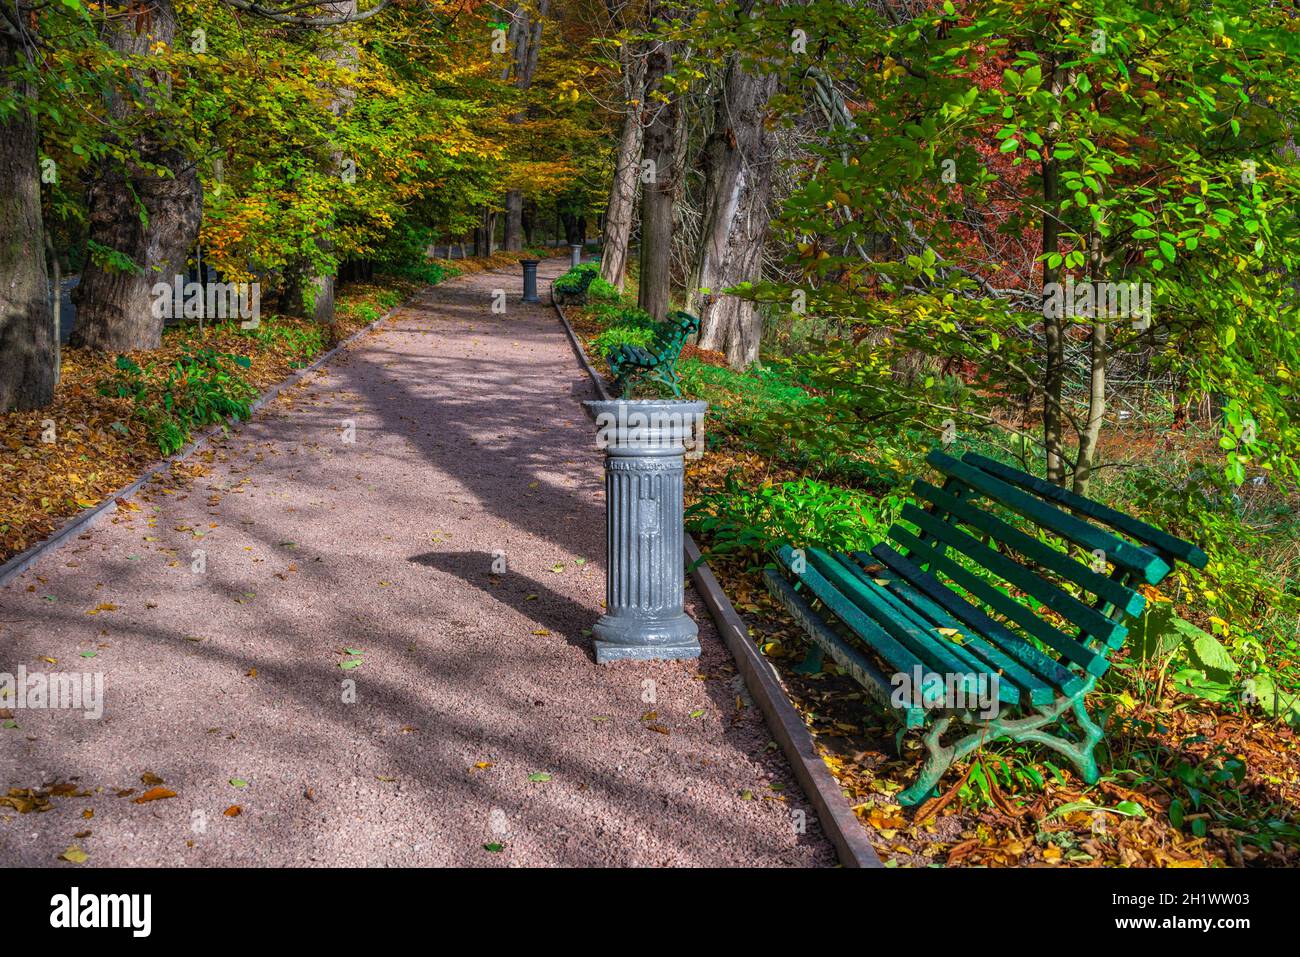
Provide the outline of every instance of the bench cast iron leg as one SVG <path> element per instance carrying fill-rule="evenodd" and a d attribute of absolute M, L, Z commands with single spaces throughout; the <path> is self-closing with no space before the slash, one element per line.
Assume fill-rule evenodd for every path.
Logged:
<path fill-rule="evenodd" d="M 1083 741 L 1073 742 L 1041 730 L 1026 730 L 1014 736 L 1018 739 L 1035 741 L 1053 749 L 1070 760 L 1075 766 L 1085 783 L 1095 784 L 1100 775 L 1095 756 L 1095 748 L 1103 736 L 1102 730 L 1087 713 L 1082 694 L 1072 703 L 1076 721 L 1083 734 Z"/>
<path fill-rule="evenodd" d="M 929 754 L 913 784 L 898 795 L 897 800 L 901 806 L 911 806 L 919 803 L 931 795 L 944 774 L 953 762 L 978 749 L 986 739 L 988 730 L 983 728 L 964 737 L 951 745 L 942 745 L 941 738 L 953 720 L 951 716 L 945 716 L 935 721 L 924 738 Z"/>

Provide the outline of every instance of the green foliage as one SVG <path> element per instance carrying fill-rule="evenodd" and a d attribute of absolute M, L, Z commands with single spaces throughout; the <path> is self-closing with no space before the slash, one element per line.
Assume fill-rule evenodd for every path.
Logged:
<path fill-rule="evenodd" d="M 245 329 L 238 327 L 239 334 L 255 340 L 263 345 L 271 347 L 275 352 L 288 358 L 291 366 L 305 365 L 324 350 L 326 342 L 326 328 L 318 324 L 282 323 L 272 320 L 262 320 L 255 329 Z"/>
<path fill-rule="evenodd" d="M 889 378 L 894 400 L 908 392 L 933 426 L 958 412 L 991 416 L 999 399 L 1026 392 L 1040 404 L 1048 393 L 1042 321 L 1045 282 L 1126 282 L 1147 284 L 1153 301 L 1150 322 L 1109 321 L 1107 348 L 1113 366 L 1148 356 L 1154 370 L 1178 383 L 1183 395 L 1209 391 L 1226 397 L 1223 471 L 1235 483 L 1256 469 L 1300 478 L 1300 420 L 1293 381 L 1300 362 L 1296 296 L 1278 277 L 1293 274 L 1300 251 L 1300 232 L 1291 213 L 1300 197 L 1300 162 L 1277 147 L 1300 121 L 1300 60 L 1289 14 L 1242 1 L 1178 10 L 1123 0 L 1064 8 L 1048 0 L 976 0 L 952 11 L 933 5 L 899 17 L 869 7 L 813 5 L 837 21 L 838 56 L 821 61 L 835 84 L 872 108 L 853 111 L 830 138 L 817 171 L 793 194 L 783 217 L 801 279 L 768 291 L 768 300 L 789 304 L 796 289 L 807 294 L 807 310 L 831 321 L 856 320 L 880 354 L 877 372 Z M 918 357 L 964 367 L 963 377 L 986 385 L 960 409 L 933 392 L 939 377 L 908 373 Z M 1068 390 L 1059 411 L 1068 435 L 1083 431 L 1088 395 Z M 808 71 L 809 95 L 833 107 L 820 71 Z M 1072 314 L 1064 319 L 1067 334 L 1089 334 L 1093 319 Z M 1070 382 L 1087 382 L 1087 359 L 1068 369 Z M 1037 259 L 1019 253 L 1050 244 Z"/>
<path fill-rule="evenodd" d="M 632 345 L 648 348 L 652 345 L 657 327 L 649 314 L 634 306 L 604 305 L 595 307 L 591 311 L 591 316 L 605 328 L 588 344 L 595 355 L 606 356 L 615 346 Z"/>
<path fill-rule="evenodd" d="M 761 564 L 771 546 L 783 543 L 845 551 L 869 548 L 881 539 L 902 502 L 896 497 L 878 498 L 859 491 L 836 487 L 811 479 L 750 487 L 730 473 L 721 489 L 704 493 L 687 510 L 687 528 L 708 535 L 710 553 L 738 553 Z"/>
<path fill-rule="evenodd" d="M 594 263 L 584 263 L 570 269 L 553 282 L 552 291 L 556 301 L 565 304 L 584 305 L 587 301 L 589 287 L 599 278 L 599 265 Z M 617 301 L 619 297 L 616 290 L 612 301 Z"/>
<path fill-rule="evenodd" d="M 87 239 L 87 254 L 90 261 L 95 265 L 107 272 L 113 272 L 131 274 L 136 274 L 143 271 L 142 267 L 124 253 L 99 243 L 92 239 Z"/>
<path fill-rule="evenodd" d="M 617 288 L 606 281 L 597 274 L 591 281 L 586 290 L 588 301 L 599 303 L 616 303 L 620 301 L 621 295 Z"/>
<path fill-rule="evenodd" d="M 152 362 L 142 367 L 127 355 L 118 356 L 112 377 L 98 383 L 102 394 L 131 399 L 134 407 L 133 416 L 143 423 L 164 456 L 175 454 L 193 439 L 194 431 L 208 425 L 221 424 L 231 418 L 247 420 L 256 391 L 237 371 L 249 368 L 249 358 L 201 348 L 186 350 L 170 364 L 160 368 Z"/>
<path fill-rule="evenodd" d="M 458 269 L 446 266 L 440 263 L 422 259 L 401 265 L 386 267 L 386 271 L 402 277 L 408 278 L 431 285 L 436 285 L 460 274 Z"/>

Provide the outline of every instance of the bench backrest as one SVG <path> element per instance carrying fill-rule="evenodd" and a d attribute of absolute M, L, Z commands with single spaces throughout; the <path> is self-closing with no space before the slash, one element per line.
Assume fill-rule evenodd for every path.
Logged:
<path fill-rule="evenodd" d="M 687 340 L 699 330 L 700 322 L 698 318 L 689 313 L 680 310 L 669 313 L 665 321 L 659 325 L 655 335 L 654 350 L 659 355 L 680 352 Z"/>
<path fill-rule="evenodd" d="M 1136 519 L 989 458 L 969 451 L 958 460 L 935 448 L 926 461 L 944 477 L 941 487 L 920 479 L 912 484 L 917 504 L 907 504 L 889 534 L 892 543 L 877 547 L 870 555 L 926 593 L 934 593 L 937 585 L 950 591 L 944 602 L 965 624 L 983 633 L 1012 626 L 1056 651 L 1062 664 L 1074 664 L 1097 676 L 1105 672 L 1110 653 L 1122 645 L 1128 633 L 1125 617 L 1140 615 L 1146 603 L 1136 586 L 1159 583 L 1179 560 L 1202 569 L 1208 560 L 1201 549 Z M 952 602 L 954 586 L 966 601 Z"/>

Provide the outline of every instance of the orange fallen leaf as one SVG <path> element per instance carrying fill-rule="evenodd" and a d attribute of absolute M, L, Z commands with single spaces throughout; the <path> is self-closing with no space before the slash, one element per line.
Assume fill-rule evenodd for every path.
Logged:
<path fill-rule="evenodd" d="M 223 811 L 223 815 L 229 817 L 238 817 L 242 812 L 242 807 L 239 805 L 231 805 Z"/>
<path fill-rule="evenodd" d="M 138 797 L 133 800 L 133 803 L 141 804 L 157 800 L 172 798 L 176 796 L 176 792 L 160 786 L 149 789 Z"/>

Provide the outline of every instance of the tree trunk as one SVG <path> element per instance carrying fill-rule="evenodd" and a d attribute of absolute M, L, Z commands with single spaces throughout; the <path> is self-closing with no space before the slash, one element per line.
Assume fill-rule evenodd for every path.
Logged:
<path fill-rule="evenodd" d="M 524 243 L 531 248 L 535 242 L 535 234 L 537 222 L 537 208 L 535 200 L 528 200 L 522 205 L 521 220 L 524 237 Z"/>
<path fill-rule="evenodd" d="M 19 42 L 8 30 L 0 30 L 0 81 L 7 87 L 2 98 L 18 105 L 16 110 L 0 120 L 0 412 L 40 408 L 52 402 L 55 382 L 55 353 L 58 341 L 52 324 L 41 204 L 36 121 L 26 108 L 36 95 L 28 83 L 11 87 L 10 70 L 17 70 L 26 55 Z M 55 298 L 62 293 L 56 286 Z"/>
<path fill-rule="evenodd" d="M 511 190 L 506 192 L 505 205 L 505 219 L 503 243 L 503 248 L 508 251 L 520 251 L 522 247 L 523 194 L 518 190 Z"/>
<path fill-rule="evenodd" d="M 622 291 L 625 285 L 641 160 L 643 137 L 642 117 L 644 89 L 644 63 L 641 57 L 627 49 L 626 43 L 622 47 L 624 88 L 627 110 L 623 122 L 605 219 L 601 267 L 601 277 Z"/>
<path fill-rule="evenodd" d="M 540 0 L 537 6 L 535 21 L 530 9 L 518 3 L 512 11 L 511 32 L 513 39 L 513 54 L 511 66 L 507 68 L 504 78 L 508 80 L 513 73 L 514 85 L 520 90 L 527 90 L 531 85 L 536 69 L 540 50 L 543 22 L 548 13 L 549 0 Z M 520 251 L 522 247 L 522 216 L 523 198 L 521 190 L 513 189 L 506 192 L 503 248 L 508 251 Z M 512 124 L 521 124 L 526 117 L 522 112 L 509 117 Z"/>
<path fill-rule="evenodd" d="M 1065 480 L 1065 461 L 1062 453 L 1064 354 L 1064 317 L 1050 315 L 1044 310 L 1045 353 L 1043 387 L 1044 406 L 1043 411 L 1044 447 L 1046 455 L 1047 480 L 1062 486 Z M 1060 253 L 1059 189 L 1059 172 L 1057 160 L 1050 158 L 1059 126 L 1054 123 L 1049 125 L 1041 166 L 1044 198 L 1044 209 L 1042 225 L 1043 254 Z M 1048 73 L 1053 94 L 1060 97 L 1065 81 L 1064 71 L 1058 68 Z M 1049 284 L 1060 283 L 1060 268 L 1044 261 L 1043 282 L 1045 289 Z"/>
<path fill-rule="evenodd" d="M 284 302 L 287 313 L 325 325 L 333 325 L 335 318 L 336 275 L 323 272 L 306 257 L 290 264 L 285 273 L 286 288 Z M 358 10 L 357 0 L 328 0 L 319 4 L 323 15 L 354 16 Z M 346 86 L 335 90 L 329 109 L 337 118 L 347 110 L 355 96 L 354 91 Z M 357 50 L 353 44 L 345 44 L 332 59 L 351 72 L 357 69 Z M 330 162 L 334 176 L 342 177 L 343 169 L 343 151 L 335 149 L 331 154 Z M 327 256 L 335 247 L 327 233 L 315 237 L 314 242 L 320 252 Z M 350 29 L 346 25 L 329 29 Z"/>
<path fill-rule="evenodd" d="M 193 163 L 153 124 L 132 145 L 141 162 L 100 159 L 87 191 L 89 253 L 74 298 L 78 309 L 71 344 L 108 352 L 155 348 L 160 345 L 163 319 L 153 315 L 151 291 L 156 283 L 168 282 L 185 271 L 186 260 L 197 238 L 202 215 L 202 191 Z M 123 54 L 147 54 L 153 43 L 173 44 L 177 23 L 169 0 L 155 0 L 149 21 L 119 9 L 103 22 L 102 40 Z M 117 122 L 142 112 L 146 119 L 157 110 L 117 91 L 109 97 L 109 113 Z M 169 93 L 166 77 L 147 77 L 140 72 L 132 78 L 132 87 L 161 79 L 160 97 Z M 104 250 L 128 259 L 130 264 L 107 259 Z M 159 176 L 147 163 L 167 169 L 171 176 Z"/>
<path fill-rule="evenodd" d="M 742 369 L 758 361 L 762 321 L 752 301 L 724 294 L 724 290 L 742 283 L 755 283 L 760 279 L 769 219 L 767 207 L 771 191 L 771 175 L 775 138 L 764 126 L 767 104 L 776 88 L 777 76 L 743 70 L 738 57 L 731 58 L 715 106 L 714 127 L 701 155 L 706 185 L 701 237 L 687 306 L 701 318 L 700 347 L 726 353 L 730 366 Z"/>
<path fill-rule="evenodd" d="M 1106 408 L 1107 360 L 1107 317 L 1095 317 L 1092 326 L 1090 350 L 1090 381 L 1088 413 L 1085 429 L 1079 434 L 1079 446 L 1073 478 L 1073 490 L 1076 494 L 1087 496 Z"/>
<path fill-rule="evenodd" d="M 1106 409 L 1107 395 L 1107 363 L 1108 359 L 1107 324 L 1113 317 L 1104 314 L 1101 304 L 1094 299 L 1095 305 L 1091 333 L 1089 399 L 1087 418 L 1084 428 L 1078 433 L 1078 449 L 1073 476 L 1073 492 L 1087 497 L 1092 470 L 1096 462 L 1097 450 Z M 1104 212 L 1090 233 L 1089 246 L 1090 275 L 1095 282 L 1103 274 L 1108 261 L 1103 245 L 1102 230 L 1106 224 Z"/>
<path fill-rule="evenodd" d="M 639 307 L 661 322 L 667 315 L 671 295 L 671 248 L 673 228 L 673 206 L 676 189 L 675 144 L 679 105 L 675 93 L 661 91 L 664 78 L 672 69 L 673 49 L 668 42 L 656 42 L 647 55 L 644 111 L 643 158 L 651 163 L 650 178 L 642 187 Z M 648 0 L 647 18 L 653 25 L 660 16 L 667 20 L 668 14 L 659 0 Z"/>

